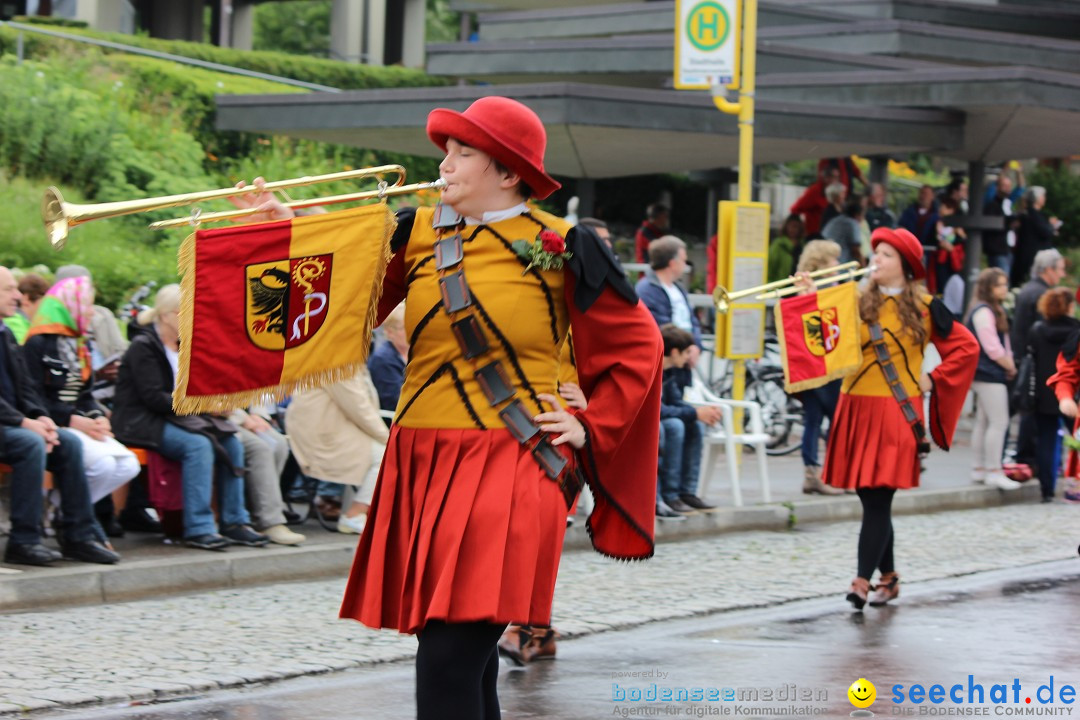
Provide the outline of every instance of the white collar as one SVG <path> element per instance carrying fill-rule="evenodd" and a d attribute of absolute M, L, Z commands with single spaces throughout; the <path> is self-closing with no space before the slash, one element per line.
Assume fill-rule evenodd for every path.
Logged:
<path fill-rule="evenodd" d="M 489 211 L 484 213 L 482 219 L 478 219 L 471 217 L 466 217 L 465 222 L 467 226 L 474 226 L 484 224 L 490 224 L 515 217 L 528 212 L 528 206 L 524 201 L 514 206 L 503 210 Z"/>
<path fill-rule="evenodd" d="M 904 288 L 902 287 L 892 287 L 878 286 L 879 291 L 884 295 L 893 297 L 898 296 L 903 292 Z"/>

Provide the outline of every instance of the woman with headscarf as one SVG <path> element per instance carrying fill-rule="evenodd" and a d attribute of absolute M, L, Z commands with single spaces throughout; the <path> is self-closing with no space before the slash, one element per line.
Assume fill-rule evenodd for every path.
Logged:
<path fill-rule="evenodd" d="M 93 376 L 91 366 L 91 348 L 87 337 L 93 312 L 94 290 L 88 278 L 76 277 L 62 280 L 52 286 L 41 300 L 27 334 L 24 353 L 28 369 L 37 379 L 49 415 L 59 427 L 68 427 L 82 444 L 85 471 L 92 502 L 96 503 L 137 476 L 140 471 L 140 463 L 132 452 L 114 439 L 110 421 L 105 410 L 92 396 Z"/>
<path fill-rule="evenodd" d="M 178 367 L 180 287 L 174 284 L 161 288 L 156 295 L 154 307 L 139 314 L 139 323 L 149 328 L 135 337 L 124 356 L 118 376 L 113 419 L 116 436 L 126 444 L 150 449 L 182 465 L 184 543 L 191 548 L 220 550 L 231 544 L 263 547 L 270 539 L 253 529 L 245 503 L 243 471 L 244 453 L 235 425 L 216 415 L 178 415 L 173 411 L 172 396 Z M 219 508 L 223 524 L 219 534 L 211 503 L 216 478 L 219 489 Z"/>
<path fill-rule="evenodd" d="M 568 511 L 585 476 L 597 501 L 588 523 L 594 548 L 612 558 L 641 560 L 652 556 L 662 351 L 657 325 L 632 289 L 613 254 L 590 226 L 573 226 L 526 203 L 546 198 L 560 185 L 543 170 L 546 132 L 538 116 L 522 103 L 503 97 L 485 96 L 462 112 L 439 108 L 428 115 L 427 136 L 445 155 L 439 170 L 446 183 L 439 206 L 399 212 L 378 313 L 380 320 L 405 298 L 411 357 L 379 478 L 340 614 L 372 626 L 418 634 L 416 699 L 418 720 L 489 720 L 499 717 L 497 640 L 509 622 L 548 625 Z M 560 352 L 572 327 L 580 385 L 589 402 L 587 410 L 564 409 L 557 397 Z M 293 214 L 268 194 L 248 198 L 264 212 L 260 219 L 285 219 Z"/>

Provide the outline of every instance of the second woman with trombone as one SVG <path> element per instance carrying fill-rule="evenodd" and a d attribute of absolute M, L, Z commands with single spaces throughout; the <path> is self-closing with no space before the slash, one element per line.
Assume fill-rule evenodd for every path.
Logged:
<path fill-rule="evenodd" d="M 921 243 L 907 230 L 878 228 L 871 237 L 873 256 L 868 280 L 860 295 L 862 361 L 858 370 L 844 380 L 828 442 L 822 481 L 834 487 L 855 490 L 864 506 L 857 552 L 857 573 L 845 598 L 858 610 L 868 603 L 882 606 L 899 595 L 899 577 L 896 570 L 891 507 L 896 490 L 919 486 L 922 456 L 929 451 L 929 441 L 948 451 L 976 367 L 979 346 L 969 331 L 955 319 L 941 301 L 930 297 L 922 283 L 926 274 Z M 929 374 L 922 371 L 925 347 L 932 341 L 943 359 Z M 808 293 L 813 287 L 811 277 L 800 273 L 795 284 Z M 930 393 L 929 417 L 924 418 L 923 393 Z M 881 571 L 875 588 L 871 582 L 876 571 Z"/>

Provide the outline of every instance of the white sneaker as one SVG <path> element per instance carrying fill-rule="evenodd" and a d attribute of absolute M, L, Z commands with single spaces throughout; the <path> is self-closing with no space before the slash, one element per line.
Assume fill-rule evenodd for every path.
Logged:
<path fill-rule="evenodd" d="M 348 534 L 362 534 L 366 524 L 366 513 L 362 513 L 354 517 L 350 517 L 344 514 L 340 515 L 337 525 L 337 529 L 339 533 Z"/>
<path fill-rule="evenodd" d="M 970 477 L 972 481 L 977 484 L 985 484 L 987 476 L 986 470 L 982 468 L 972 468 Z"/>
<path fill-rule="evenodd" d="M 990 486 L 996 487 L 1002 490 L 1014 490 L 1021 487 L 1021 483 L 1012 480 L 1005 476 L 1003 472 L 999 471 L 992 471 L 987 474 L 986 480 L 986 484 Z"/>
<path fill-rule="evenodd" d="M 306 536 L 293 531 L 283 524 L 279 524 L 265 529 L 261 532 L 268 537 L 272 543 L 289 546 L 294 545 L 298 545 L 306 540 Z"/>

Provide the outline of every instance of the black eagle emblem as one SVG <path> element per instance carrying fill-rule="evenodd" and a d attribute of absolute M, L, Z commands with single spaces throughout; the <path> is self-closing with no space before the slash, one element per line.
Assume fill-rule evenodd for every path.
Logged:
<path fill-rule="evenodd" d="M 253 330 L 257 332 L 273 332 L 285 337 L 286 314 L 289 300 L 290 280 L 289 273 L 279 269 L 271 268 L 263 271 L 259 276 L 249 278 L 249 282 L 253 308 L 259 319 L 253 321 Z"/>

